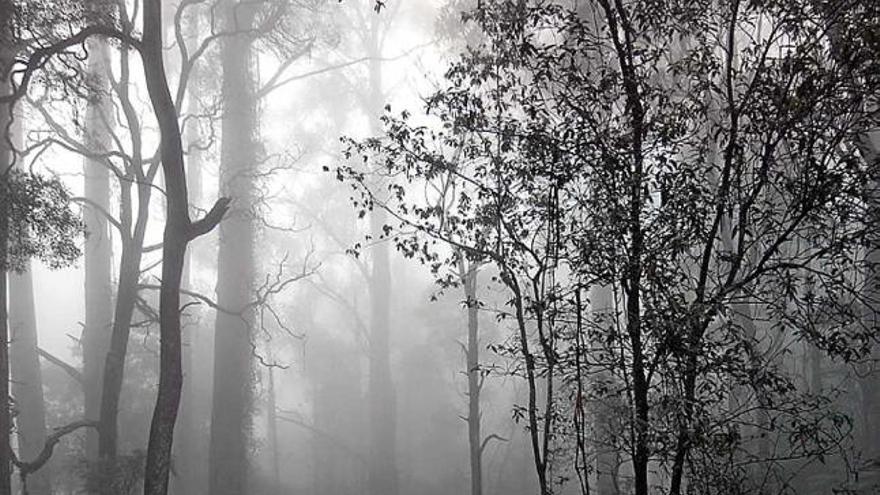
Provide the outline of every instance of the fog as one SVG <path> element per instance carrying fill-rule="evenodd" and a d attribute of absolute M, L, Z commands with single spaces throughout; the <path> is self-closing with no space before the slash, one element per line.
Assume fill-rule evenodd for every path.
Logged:
<path fill-rule="evenodd" d="M 9 403 L 0 420 L 0 494 L 279 495 L 616 495 L 880 493 L 880 383 L 877 360 L 877 185 L 880 148 L 879 10 L 872 1 L 418 0 L 0 0 L 0 187 L 3 348 Z"/>

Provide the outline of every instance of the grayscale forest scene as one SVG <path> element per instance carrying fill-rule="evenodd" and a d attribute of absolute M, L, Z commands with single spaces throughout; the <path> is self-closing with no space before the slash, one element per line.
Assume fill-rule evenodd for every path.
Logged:
<path fill-rule="evenodd" d="M 880 495 L 880 0 L 0 0 L 0 398 L 0 495 Z"/>

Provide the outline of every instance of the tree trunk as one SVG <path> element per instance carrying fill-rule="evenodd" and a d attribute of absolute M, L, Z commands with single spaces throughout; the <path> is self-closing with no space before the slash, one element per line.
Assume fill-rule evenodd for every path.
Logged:
<path fill-rule="evenodd" d="M 46 436 L 45 411 L 42 384 L 42 374 L 37 350 L 38 342 L 32 276 L 29 270 L 18 274 L 10 272 L 8 284 L 9 292 L 10 367 L 11 371 L 12 393 L 18 414 L 16 420 L 19 458 L 28 461 L 37 457 L 43 448 Z M 40 470 L 28 475 L 28 494 L 33 495 L 49 495 L 51 491 L 51 478 L 48 466 L 44 465 Z"/>
<path fill-rule="evenodd" d="M 370 252 L 372 262 L 369 287 L 371 309 L 369 353 L 369 375 L 368 386 L 370 429 L 369 474 L 369 495 L 397 495 L 398 489 L 396 458 L 396 402 L 390 367 L 390 308 L 391 284 L 388 242 L 382 239 L 384 226 L 387 222 L 387 214 L 384 209 L 377 207 L 372 210 L 370 217 L 370 231 L 374 244 Z M 379 24 L 378 16 L 370 16 L 370 28 L 368 50 L 369 62 L 369 92 L 367 113 L 372 125 L 373 134 L 378 136 L 381 130 L 378 124 L 383 104 L 383 87 L 380 57 Z"/>
<path fill-rule="evenodd" d="M 10 413 L 9 392 L 9 380 L 7 306 L 7 282 L 5 273 L 0 278 L 0 397 L 4 401 L 0 410 L 0 459 L 0 495 L 11 495 L 11 461 L 10 454 L 11 450 L 10 435 L 12 427 L 12 421 Z M 0 203 L 0 260 L 5 260 L 7 255 L 8 221 L 5 203 Z M 5 144 L 0 144 L 0 166 L 5 167 L 8 163 L 9 152 Z M 0 116 L 0 126 L 5 129 L 6 118 Z M 6 174 L 0 174 L 0 181 L 6 180 Z M 0 90 L 6 90 L 1 84 Z M 4 186 L 1 181 L 0 187 Z"/>
<path fill-rule="evenodd" d="M 614 404 L 607 406 L 598 402 L 594 406 L 596 410 L 594 415 L 596 435 L 596 495 L 615 495 L 619 494 L 618 485 L 618 474 L 620 463 L 620 456 L 617 450 L 617 444 L 619 433 L 614 424 L 613 412 Z M 619 316 L 615 304 L 615 296 L 612 288 L 606 285 L 592 286 L 589 299 L 592 324 L 605 327 L 617 324 Z M 610 376 L 606 372 L 598 375 L 598 381 L 610 380 Z"/>
<path fill-rule="evenodd" d="M 246 492 L 252 387 L 252 368 L 250 333 L 253 323 L 253 314 L 246 306 L 252 297 L 252 286 L 254 278 L 254 247 L 256 228 L 251 210 L 254 194 L 254 173 L 257 160 L 257 115 L 255 58 L 251 38 L 241 35 L 225 38 L 221 50 L 223 76 L 222 91 L 223 111 L 221 157 L 221 190 L 224 195 L 236 197 L 236 205 L 220 228 L 217 289 L 218 305 L 236 312 L 242 312 L 241 316 L 217 312 L 215 331 L 214 376 L 210 449 L 210 475 L 209 492 L 213 495 L 237 495 Z M 223 8 L 228 30 L 249 30 L 254 22 L 254 9 L 234 0 L 225 0 Z"/>
<path fill-rule="evenodd" d="M 482 444 L 480 399 L 482 384 L 479 360 L 479 329 L 477 295 L 476 290 L 478 273 L 475 265 L 466 266 L 466 260 L 459 259 L 459 277 L 462 282 L 466 302 L 468 327 L 466 353 L 466 360 L 468 383 L 468 414 L 467 418 L 470 468 L 471 472 L 471 495 L 482 495 L 483 484 L 482 479 Z"/>
<path fill-rule="evenodd" d="M 10 273 L 8 279 L 9 299 L 10 361 L 12 392 L 18 414 L 16 419 L 19 457 L 28 461 L 35 459 L 42 449 L 46 438 L 46 418 L 42 384 L 42 374 L 38 352 L 38 339 L 32 275 L 29 267 L 21 273 Z M 45 465 L 41 469 L 29 475 L 27 486 L 29 495 L 49 495 L 51 491 L 51 480 L 49 468 Z M 21 148 L 23 133 L 22 116 L 17 114 L 12 129 L 13 139 L 17 147 Z"/>
<path fill-rule="evenodd" d="M 181 132 L 176 111 L 166 78 L 161 38 L 162 0 L 146 0 L 143 12 L 143 39 L 141 50 L 148 93 L 158 123 L 161 138 L 160 153 L 166 189 L 167 218 L 163 235 L 162 278 L 160 293 L 160 366 L 158 393 L 151 424 L 146 461 L 144 495 L 167 495 L 175 424 L 180 403 L 182 383 L 180 304 L 180 288 L 186 249 L 191 240 L 212 230 L 225 214 L 229 204 L 229 198 L 220 198 L 209 213 L 198 222 L 191 222 L 188 210 L 188 199 Z"/>
<path fill-rule="evenodd" d="M 184 380 L 180 412 L 181 422 L 175 441 L 175 460 L 177 476 L 172 481 L 172 492 L 181 495 L 196 495 L 202 493 L 204 486 L 201 449 L 202 445 L 199 429 L 199 419 L 196 412 L 199 395 L 198 388 L 196 357 L 197 339 L 202 329 L 197 307 L 193 306 L 187 310 L 188 322 L 183 331 L 183 366 Z M 201 193 L 201 172 L 202 160 L 200 146 L 201 139 L 197 119 L 193 118 L 187 124 L 185 131 L 185 143 L 188 148 L 187 163 L 187 177 L 190 205 L 194 207 L 200 205 Z M 187 103 L 187 115 L 192 117 L 199 114 L 200 110 L 197 98 L 201 84 L 197 67 L 193 67 L 189 77 L 189 95 Z M 186 289 L 195 290 L 194 284 L 197 257 L 191 248 L 186 254 L 182 284 Z M 191 43 L 199 39 L 200 13 L 193 8 L 187 20 L 187 37 Z M 192 214 L 194 208 L 190 208 Z"/>
<path fill-rule="evenodd" d="M 270 451 L 271 475 L 272 473 L 271 495 L 279 495 L 281 491 L 280 477 L 279 456 L 279 447 L 277 425 L 277 411 L 274 368 L 268 368 L 268 391 L 267 414 L 267 434 Z"/>
<path fill-rule="evenodd" d="M 371 249 L 372 261 L 372 271 L 369 286 L 371 302 L 371 318 L 369 356 L 369 402 L 370 424 L 369 487 L 371 495 L 397 495 L 396 446 L 396 407 L 390 367 L 390 263 L 387 243 L 379 242 Z M 371 214 L 371 232 L 376 239 L 386 221 L 385 211 L 378 208 Z"/>
<path fill-rule="evenodd" d="M 12 427 L 8 398 L 10 394 L 9 385 L 9 369 L 7 307 L 7 280 L 5 267 L 8 245 L 8 222 L 6 202 L 2 192 L 7 179 L 12 158 L 12 154 L 9 148 L 7 133 L 9 122 L 10 108 L 3 104 L 0 108 L 0 271 L 4 272 L 0 276 L 0 495 L 12 495 L 11 483 L 10 434 Z M 0 94 L 7 95 L 12 91 L 9 79 L 14 56 L 13 47 L 13 31 L 12 20 L 13 6 L 10 0 L 0 0 Z"/>
<path fill-rule="evenodd" d="M 84 275 L 85 320 L 82 334 L 84 413 L 85 420 L 99 420 L 103 369 L 107 351 L 112 320 L 112 288 L 111 284 L 112 242 L 107 219 L 101 211 L 90 205 L 83 208 L 83 218 L 87 234 L 83 249 Z M 106 125 L 112 114 L 108 93 L 109 47 L 104 40 L 93 38 L 87 42 L 89 56 L 88 65 L 88 79 L 95 92 L 87 102 L 84 139 L 84 146 L 97 154 L 109 150 L 110 132 Z M 109 170 L 97 160 L 85 158 L 83 163 L 84 179 L 84 195 L 90 203 L 106 211 L 110 211 L 110 187 Z M 86 432 L 86 459 L 95 460 L 98 456 L 98 431 L 89 428 Z"/>

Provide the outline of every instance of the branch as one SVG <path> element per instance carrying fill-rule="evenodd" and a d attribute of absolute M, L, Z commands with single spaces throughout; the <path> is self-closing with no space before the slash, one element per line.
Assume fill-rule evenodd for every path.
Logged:
<path fill-rule="evenodd" d="M 370 61 L 387 62 L 395 61 L 401 59 L 422 48 L 435 44 L 438 40 L 433 40 L 428 42 L 417 45 L 397 55 L 389 57 L 376 57 L 366 56 L 332 65 L 322 68 L 291 76 L 285 79 L 279 81 L 280 77 L 283 73 L 283 70 L 286 66 L 274 74 L 264 86 L 258 90 L 256 94 L 257 98 L 264 98 L 270 93 L 290 83 L 325 73 L 343 69 L 347 67 Z"/>
<path fill-rule="evenodd" d="M 140 51 L 142 46 L 141 41 L 112 27 L 95 25 L 84 28 L 77 33 L 45 47 L 37 49 L 30 55 L 24 69 L 17 70 L 23 74 L 20 84 L 16 86 L 12 93 L 0 96 L 0 104 L 14 103 L 26 93 L 34 73 L 45 65 L 54 56 L 71 47 L 82 44 L 91 36 L 103 36 L 117 39 Z"/>
<path fill-rule="evenodd" d="M 492 434 L 484 438 L 480 446 L 480 453 L 482 453 L 492 439 L 495 439 L 502 442 L 506 442 L 509 440 L 496 434 Z"/>
<path fill-rule="evenodd" d="M 190 224 L 188 231 L 189 241 L 206 234 L 216 227 L 229 209 L 232 199 L 228 197 L 221 197 L 216 202 L 209 212 L 201 219 Z"/>
<path fill-rule="evenodd" d="M 126 229 L 122 226 L 121 222 L 117 219 L 105 208 L 89 198 L 83 197 L 74 197 L 70 199 L 72 202 L 79 203 L 86 205 L 93 209 L 102 216 L 125 237 L 127 233 Z"/>
<path fill-rule="evenodd" d="M 23 477 L 40 469 L 48 462 L 52 455 L 55 447 L 63 437 L 78 430 L 78 429 L 88 427 L 98 429 L 98 421 L 80 420 L 61 427 L 55 428 L 52 434 L 46 438 L 42 451 L 32 461 L 26 462 L 19 460 L 13 453 L 12 458 L 13 462 L 19 469 Z"/>
<path fill-rule="evenodd" d="M 84 379 L 81 371 L 45 350 L 37 346 L 37 351 L 40 357 L 42 357 L 51 363 L 57 366 L 67 373 L 70 377 L 82 385 L 84 384 Z"/>

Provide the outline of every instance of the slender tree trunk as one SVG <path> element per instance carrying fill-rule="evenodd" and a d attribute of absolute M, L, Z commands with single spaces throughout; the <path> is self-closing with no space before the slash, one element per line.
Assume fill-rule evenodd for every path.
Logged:
<path fill-rule="evenodd" d="M 112 323 L 112 299 L 111 268 L 112 260 L 111 237 L 106 217 L 98 208 L 110 212 L 110 184 L 109 171 L 105 165 L 94 159 L 85 158 L 83 166 L 84 176 L 84 196 L 96 207 L 86 206 L 82 212 L 87 234 L 84 246 L 84 277 L 85 321 L 82 335 L 84 412 L 84 419 L 98 421 L 100 414 L 102 378 Z M 105 41 L 98 38 L 92 38 L 87 43 L 89 56 L 87 76 L 94 91 L 87 103 L 84 142 L 86 148 L 97 153 L 105 152 L 109 149 L 110 131 L 106 125 L 112 115 L 107 77 L 109 66 L 109 47 Z M 98 456 L 98 432 L 89 428 L 86 432 L 86 457 L 94 461 Z"/>
<path fill-rule="evenodd" d="M 12 495 L 11 480 L 11 441 L 12 419 L 10 413 L 11 404 L 7 401 L 10 393 L 9 380 L 9 369 L 7 309 L 7 282 L 5 273 L 0 278 L 0 398 L 3 402 L 0 408 L 0 453 L 0 495 Z M 0 203 L 0 256 L 0 260 L 5 260 L 7 253 L 8 227 L 7 209 L 4 203 Z M 3 158 L 10 156 L 8 150 L 4 149 L 4 145 L 0 144 L 0 166 L 4 166 L 9 162 Z M 0 187 L 5 187 L 6 175 L 0 173 Z M 0 116 L 0 126 L 5 126 L 4 118 Z M 0 85 L 0 90 L 6 90 Z"/>
<path fill-rule="evenodd" d="M 463 284 L 463 289 L 466 301 L 468 329 L 467 335 L 466 360 L 468 383 L 468 414 L 467 419 L 470 467 L 471 471 L 471 495 L 482 495 L 483 488 L 482 477 L 482 451 L 481 414 L 480 399 L 482 384 L 479 359 L 479 331 L 477 293 L 477 268 L 472 264 L 466 267 L 466 261 L 459 259 L 459 277 Z"/>
<path fill-rule="evenodd" d="M 199 420 L 196 414 L 198 398 L 196 377 L 198 368 L 195 362 L 197 341 L 201 329 L 196 307 L 191 307 L 187 310 L 188 316 L 193 315 L 183 330 L 183 355 L 184 381 L 180 413 L 181 421 L 175 442 L 175 456 L 177 476 L 172 481 L 172 492 L 182 495 L 196 495 L 202 492 L 205 483 L 200 478 L 202 474 L 200 449 Z M 201 194 L 201 174 L 202 158 L 200 149 L 201 139 L 197 119 L 193 118 L 187 124 L 185 131 L 185 143 L 188 149 L 186 171 L 190 204 L 194 207 L 200 204 Z M 198 67 L 194 67 L 189 76 L 190 89 L 187 104 L 187 114 L 192 117 L 198 114 L 200 110 L 197 97 L 201 84 Z M 191 248 L 186 254 L 182 285 L 187 289 L 195 290 L 194 283 L 197 257 Z M 193 9 L 187 20 L 187 37 L 191 43 L 199 39 L 200 13 Z M 191 207 L 191 214 L 196 213 Z"/>
<path fill-rule="evenodd" d="M 274 368 L 268 368 L 268 392 L 267 415 L 267 434 L 269 443 L 272 480 L 271 490 L 272 495 L 278 495 L 280 491 L 279 443 L 278 442 L 277 419 L 276 391 L 275 386 Z"/>
<path fill-rule="evenodd" d="M 222 92 L 223 110 L 221 156 L 221 189 L 223 194 L 236 198 L 236 205 L 220 228 L 217 289 L 218 304 L 235 312 L 242 312 L 241 316 L 219 312 L 216 317 L 211 435 L 209 492 L 213 495 L 237 495 L 246 492 L 248 460 L 247 456 L 251 416 L 252 360 L 250 343 L 253 315 L 246 307 L 253 295 L 255 225 L 252 210 L 254 192 L 254 173 L 257 160 L 257 115 L 255 58 L 251 37 L 241 35 L 225 38 L 221 50 L 223 75 Z M 223 10 L 228 30 L 248 30 L 254 22 L 254 8 L 233 0 L 224 0 Z"/>
<path fill-rule="evenodd" d="M 21 273 L 10 273 L 8 278 L 9 298 L 10 362 L 12 393 L 18 413 L 16 420 L 19 457 L 28 461 L 35 459 L 42 449 L 46 438 L 46 418 L 42 384 L 42 374 L 38 352 L 38 339 L 32 275 L 29 266 Z M 51 480 L 49 467 L 45 464 L 41 469 L 29 475 L 27 486 L 29 495 L 49 495 L 51 491 Z M 13 126 L 13 139 L 19 149 L 23 143 L 23 127 L 22 116 L 17 113 Z"/>
<path fill-rule="evenodd" d="M 190 241 L 212 230 L 224 216 L 230 202 L 228 198 L 220 198 L 205 217 L 195 223 L 190 220 L 182 139 L 177 114 L 166 78 L 161 38 L 162 0 L 145 0 L 143 14 L 143 39 L 141 50 L 148 95 L 159 126 L 161 140 L 160 151 L 166 190 L 167 218 L 163 235 L 162 278 L 160 293 L 160 367 L 158 392 L 151 424 L 146 461 L 144 495 L 167 495 L 174 431 L 180 401 L 183 378 L 182 371 L 180 305 L 180 289 L 186 249 Z"/>

